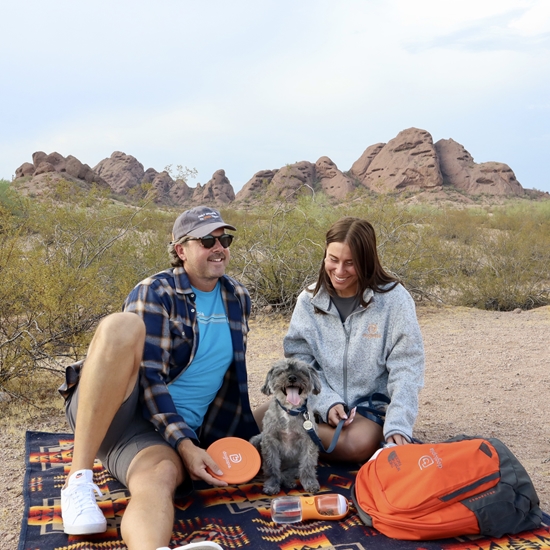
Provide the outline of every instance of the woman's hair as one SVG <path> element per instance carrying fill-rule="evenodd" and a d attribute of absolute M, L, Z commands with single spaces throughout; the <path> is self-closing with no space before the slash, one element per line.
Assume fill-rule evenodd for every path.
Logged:
<path fill-rule="evenodd" d="M 184 243 L 189 236 L 186 235 L 175 241 L 170 242 L 168 245 L 168 251 L 170 262 L 172 267 L 179 267 L 183 266 L 183 261 L 178 255 L 175 249 L 175 245 Z"/>
<path fill-rule="evenodd" d="M 399 282 L 397 278 L 389 274 L 383 269 L 378 256 L 375 231 L 372 225 L 364 219 L 353 217 L 344 217 L 333 224 L 326 233 L 325 251 L 315 288 L 313 292 L 315 296 L 323 285 L 331 295 L 335 296 L 336 292 L 325 269 L 325 261 L 328 245 L 334 242 L 347 244 L 351 251 L 354 267 L 358 278 L 357 295 L 362 306 L 366 306 L 363 300 L 363 293 L 368 287 L 375 292 L 387 292 L 393 289 Z"/>

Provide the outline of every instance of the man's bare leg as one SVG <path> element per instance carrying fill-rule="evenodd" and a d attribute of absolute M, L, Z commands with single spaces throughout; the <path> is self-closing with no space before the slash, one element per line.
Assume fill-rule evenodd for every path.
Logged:
<path fill-rule="evenodd" d="M 74 449 L 71 469 L 68 478 L 74 472 L 84 469 L 92 469 L 95 457 L 113 419 L 120 406 L 131 393 L 135 386 L 142 357 L 145 335 L 145 327 L 143 321 L 136 314 L 120 312 L 110 315 L 101 321 L 90 345 L 80 381 L 78 409 L 74 434 Z"/>
<path fill-rule="evenodd" d="M 116 313 L 105 318 L 99 325 L 90 345 L 78 389 L 78 409 L 76 415 L 74 434 L 74 445 L 72 463 L 65 485 L 61 491 L 61 511 L 65 534 L 79 535 L 103 532 L 106 527 L 106 520 L 96 502 L 95 493 L 101 493 L 93 481 L 93 465 L 95 457 L 116 413 L 125 399 L 130 395 L 137 382 L 145 337 L 145 327 L 143 321 L 137 315 L 130 313 Z"/>
<path fill-rule="evenodd" d="M 174 510 L 173 499 L 176 487 L 183 481 L 185 475 L 182 461 L 177 453 L 171 448 L 167 446 L 157 445 L 145 449 L 136 455 L 129 467 L 127 478 L 127 484 L 131 497 L 122 519 L 121 528 L 122 537 L 129 550 L 154 550 L 158 548 L 168 546 L 172 534 L 174 518 Z"/>

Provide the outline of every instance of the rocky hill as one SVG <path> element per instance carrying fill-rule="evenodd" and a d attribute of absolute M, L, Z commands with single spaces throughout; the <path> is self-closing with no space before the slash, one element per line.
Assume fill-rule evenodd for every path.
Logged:
<path fill-rule="evenodd" d="M 25 162 L 16 171 L 15 185 L 27 194 L 39 195 L 47 191 L 54 182 L 64 179 L 83 187 L 95 185 L 111 190 L 113 194 L 130 200 L 150 196 L 158 205 L 178 206 L 208 203 L 220 206 L 232 203 L 251 203 L 268 198 L 279 199 L 290 199 L 304 193 L 320 192 L 338 200 L 343 200 L 352 192 L 364 188 L 376 193 L 395 194 L 407 191 L 414 194 L 452 190 L 467 196 L 523 197 L 527 192 L 516 179 L 513 171 L 507 164 L 496 162 L 476 163 L 464 146 L 451 139 L 441 139 L 434 144 L 429 132 L 414 127 L 401 132 L 389 142 L 370 145 L 348 171 L 342 172 L 329 157 L 323 156 L 315 162 L 303 161 L 280 168 L 258 171 L 236 194 L 224 170 L 217 170 L 206 184 L 190 188 L 183 179 L 175 179 L 166 171 L 159 172 L 151 167 L 147 169 L 133 156 L 117 151 L 92 168 L 70 155 L 65 158 L 58 153 L 34 152 L 31 163 Z"/>

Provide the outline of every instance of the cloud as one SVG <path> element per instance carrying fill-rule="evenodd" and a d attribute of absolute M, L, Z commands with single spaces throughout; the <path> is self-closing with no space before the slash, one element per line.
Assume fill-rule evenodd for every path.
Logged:
<path fill-rule="evenodd" d="M 495 50 L 514 51 L 525 51 L 535 47 L 549 48 L 550 44 L 550 5 L 546 0 L 520 1 L 515 0 L 494 2 L 490 0 L 468 0 L 453 4 L 437 2 L 430 0 L 421 0 L 400 5 L 402 17 L 409 17 L 409 23 L 404 25 L 405 41 L 411 51 L 417 52 L 432 48 L 468 50 L 478 52 Z M 412 28 L 413 32 L 408 36 L 407 30 Z M 417 18 L 422 13 L 422 19 Z"/>
<path fill-rule="evenodd" d="M 533 2 L 531 6 L 518 18 L 510 23 L 510 28 L 516 30 L 520 35 L 525 36 L 539 38 L 547 42 L 550 35 L 550 3 L 546 0 L 538 0 L 537 2 Z"/>
<path fill-rule="evenodd" d="M 37 150 L 72 154 L 92 166 L 118 149 L 135 156 L 145 165 L 160 169 L 170 163 L 198 167 L 203 184 L 217 168 L 225 168 L 234 186 L 244 184 L 257 170 L 327 155 L 347 170 L 369 144 L 389 140 L 406 127 L 416 126 L 430 131 L 435 139 L 453 136 L 478 156 L 508 162 L 509 150 L 521 161 L 524 144 L 548 127 L 547 98 L 550 92 L 549 0 L 464 0 L 455 3 L 436 0 L 300 0 L 266 0 L 261 2 L 213 0 L 203 3 L 186 0 L 93 2 L 27 0 L 7 4 L 3 10 L 5 47 L 0 52 L 0 68 L 7 84 L 0 92 L 4 108 L 0 113 L 0 151 L 0 175 L 5 177 Z M 525 164 L 539 180 L 543 171 L 530 161 Z"/>

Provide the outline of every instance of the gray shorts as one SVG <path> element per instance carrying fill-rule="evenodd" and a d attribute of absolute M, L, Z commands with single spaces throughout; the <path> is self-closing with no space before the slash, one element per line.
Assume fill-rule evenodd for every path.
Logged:
<path fill-rule="evenodd" d="M 139 382 L 138 380 L 131 394 L 119 408 L 99 449 L 97 456 L 108 471 L 125 486 L 129 466 L 134 457 L 142 450 L 150 446 L 161 445 L 170 446 L 155 429 L 152 423 L 142 417 L 141 404 L 139 398 Z M 66 401 L 65 406 L 67 419 L 74 432 L 78 407 L 79 383 Z"/>

